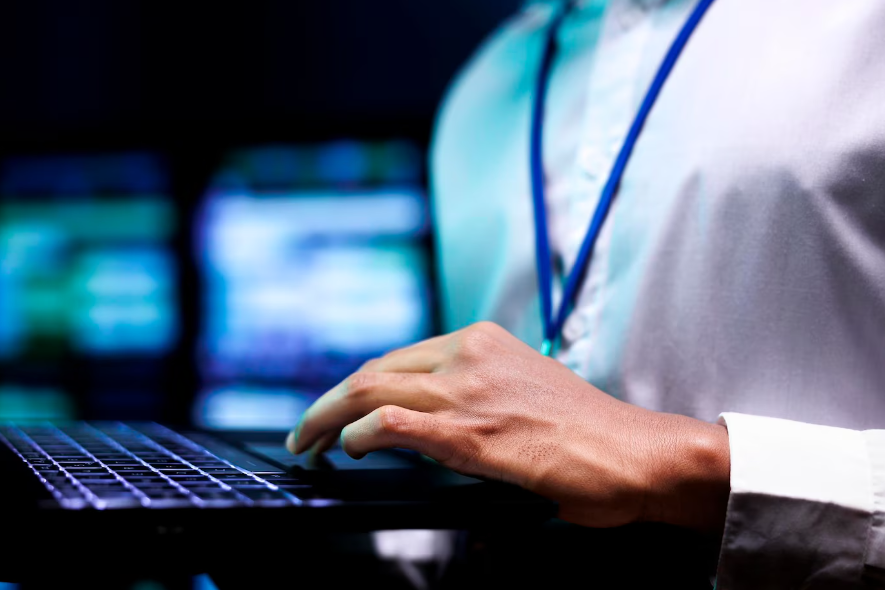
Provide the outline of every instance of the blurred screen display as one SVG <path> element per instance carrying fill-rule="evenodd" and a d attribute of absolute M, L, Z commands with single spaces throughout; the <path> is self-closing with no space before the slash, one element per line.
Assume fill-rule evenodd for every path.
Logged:
<path fill-rule="evenodd" d="M 208 196 L 201 216 L 198 248 L 204 283 L 203 330 L 200 340 L 200 368 L 206 383 L 277 383 L 297 388 L 294 398 L 321 392 L 355 371 L 364 361 L 429 336 L 433 332 L 427 247 L 428 215 L 426 198 L 418 183 L 420 158 L 401 157 L 409 151 L 341 143 L 314 148 L 265 149 L 234 158 L 235 169 L 222 171 L 220 184 Z M 204 425 L 232 427 L 230 416 L 251 416 L 256 419 L 242 420 L 240 426 L 267 426 L 282 398 L 246 388 L 203 396 L 197 411 Z M 390 158 L 388 167 L 378 153 Z"/>
<path fill-rule="evenodd" d="M 68 201 L 30 200 L 26 202 L 0 202 L 0 357 L 50 356 L 69 349 L 86 354 L 105 355 L 162 352 L 170 348 L 176 335 L 174 260 L 162 244 L 172 211 L 168 203 L 149 198 L 103 202 L 78 199 Z"/>
<path fill-rule="evenodd" d="M 0 420 L 28 421 L 33 420 L 68 420 L 74 417 L 74 410 L 70 397 L 59 389 L 43 387 L 30 387 L 0 386 Z"/>
<path fill-rule="evenodd" d="M 53 400 L 64 394 L 53 395 L 18 382 L 20 376 L 42 383 L 81 383 L 85 361 L 135 363 L 165 355 L 175 348 L 179 334 L 177 264 L 170 243 L 176 222 L 176 211 L 168 195 L 167 180 L 159 160 L 143 154 L 11 158 L 0 163 L 0 362 L 5 363 L 3 382 L 13 389 L 0 390 L 0 415 L 71 416 L 72 404 Z M 121 381 L 128 381 L 126 365 L 115 366 Z M 94 363 L 98 374 L 106 373 Z"/>
<path fill-rule="evenodd" d="M 291 429 L 309 405 L 314 395 L 283 387 L 230 386 L 204 391 L 193 406 L 198 410 L 195 414 L 194 419 L 196 425 L 209 428 L 282 430 Z"/>

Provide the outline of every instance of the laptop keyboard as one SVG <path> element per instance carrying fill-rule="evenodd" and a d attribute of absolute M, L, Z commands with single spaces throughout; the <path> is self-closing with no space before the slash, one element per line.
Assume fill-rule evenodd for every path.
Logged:
<path fill-rule="evenodd" d="M 310 486 L 300 479 L 281 471 L 263 473 L 244 470 L 184 436 L 157 424 L 128 425 L 121 423 L 86 424 L 78 423 L 71 426 L 38 425 L 32 426 L 0 425 L 0 443 L 9 447 L 31 468 L 61 507 L 69 509 L 192 508 L 225 508 L 233 506 L 276 507 L 298 505 L 310 492 Z"/>

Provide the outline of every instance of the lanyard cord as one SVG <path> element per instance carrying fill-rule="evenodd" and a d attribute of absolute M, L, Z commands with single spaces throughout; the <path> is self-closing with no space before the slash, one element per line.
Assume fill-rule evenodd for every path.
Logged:
<path fill-rule="evenodd" d="M 530 141 L 530 162 L 531 184 L 534 212 L 535 245 L 544 341 L 541 350 L 542 354 L 549 356 L 552 351 L 552 345 L 556 335 L 556 331 L 552 321 L 553 316 L 552 293 L 553 286 L 551 265 L 552 260 L 547 223 L 542 141 L 543 137 L 544 112 L 551 68 L 557 49 L 557 34 L 565 18 L 573 7 L 573 2 L 566 2 L 554 17 L 547 30 L 541 64 L 537 79 L 532 110 Z"/>
<path fill-rule="evenodd" d="M 602 192 L 587 233 L 581 245 L 573 268 L 567 277 L 558 311 L 554 317 L 552 301 L 553 289 L 551 252 L 548 232 L 542 151 L 544 112 L 551 68 L 557 49 L 556 36 L 565 18 L 574 5 L 573 1 L 566 2 L 548 27 L 540 69 L 538 73 L 532 110 L 530 145 L 530 167 L 536 243 L 536 253 L 544 340 L 540 351 L 547 356 L 553 355 L 555 345 L 586 275 L 586 271 L 602 226 L 612 205 L 623 174 L 647 118 L 663 86 L 692 34 L 714 0 L 700 0 L 670 47 L 651 84 L 633 121 Z"/>

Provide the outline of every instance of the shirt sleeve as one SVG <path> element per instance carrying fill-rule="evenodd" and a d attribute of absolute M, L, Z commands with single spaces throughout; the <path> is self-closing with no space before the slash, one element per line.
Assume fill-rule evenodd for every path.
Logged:
<path fill-rule="evenodd" d="M 885 430 L 859 431 L 725 412 L 719 419 L 728 428 L 731 459 L 731 490 L 717 575 L 717 590 L 825 589 L 885 588 Z"/>

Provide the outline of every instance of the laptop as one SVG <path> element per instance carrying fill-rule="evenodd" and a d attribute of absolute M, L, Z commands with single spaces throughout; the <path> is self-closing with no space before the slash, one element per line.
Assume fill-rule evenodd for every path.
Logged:
<path fill-rule="evenodd" d="M 283 446 L 284 433 L 212 432 L 172 429 L 155 423 L 77 422 L 62 424 L 0 423 L 0 521 L 3 525 L 0 579 L 26 579 L 48 566 L 61 569 L 94 563 L 101 555 L 103 572 L 117 566 L 129 572 L 138 567 L 197 572 L 210 570 L 232 556 L 244 559 L 243 541 L 268 544 L 287 535 L 309 536 L 313 532 L 350 532 L 386 529 L 500 529 L 541 523 L 555 515 L 555 504 L 511 485 L 464 477 L 407 451 L 381 451 L 355 462 L 337 448 L 318 461 L 290 454 Z"/>

